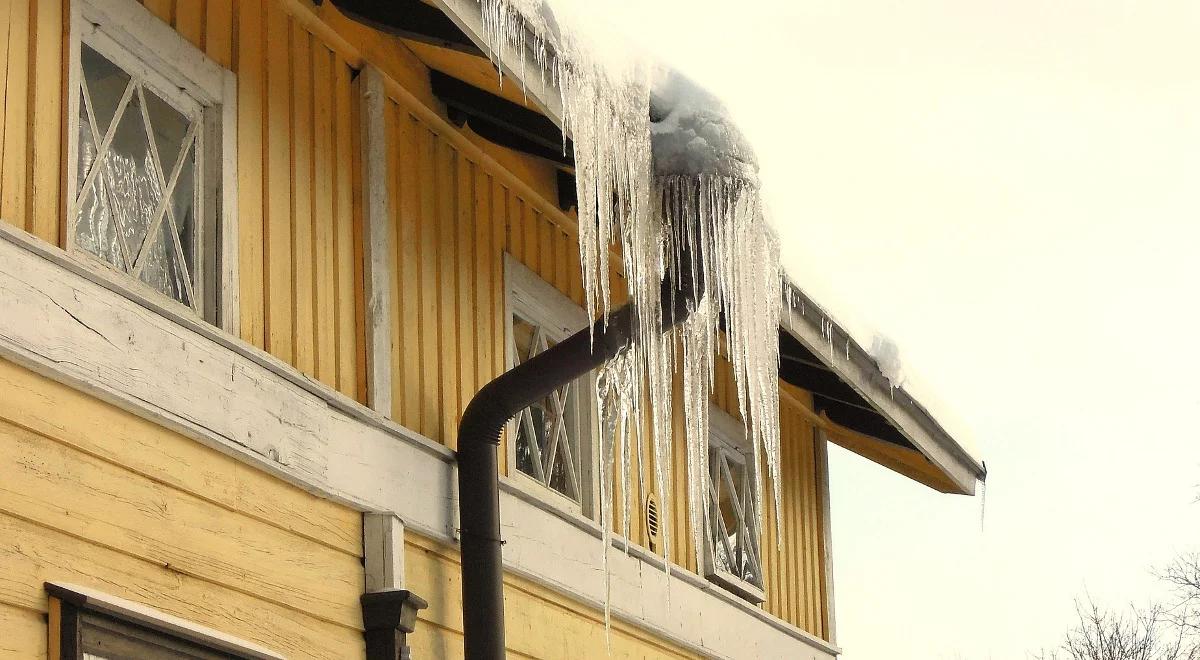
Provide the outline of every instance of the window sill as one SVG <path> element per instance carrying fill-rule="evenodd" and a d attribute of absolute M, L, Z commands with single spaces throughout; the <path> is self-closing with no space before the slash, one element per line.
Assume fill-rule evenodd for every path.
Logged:
<path fill-rule="evenodd" d="M 709 581 L 754 605 L 760 605 L 766 600 L 764 590 L 730 573 L 717 569 L 711 569 L 706 572 L 706 577 Z"/>
<path fill-rule="evenodd" d="M 514 496 L 581 529 L 599 537 L 603 530 L 598 523 L 584 514 L 580 506 L 564 497 L 558 495 L 532 479 L 519 473 L 511 476 L 500 475 L 499 480 L 501 490 Z"/>
<path fill-rule="evenodd" d="M 91 280 L 145 308 L 167 317 L 186 318 L 195 323 L 215 325 L 215 323 L 202 317 L 196 310 L 150 287 L 131 275 L 118 270 L 100 258 L 78 246 L 64 250 L 65 255 L 72 261 L 81 274 L 85 273 Z"/>

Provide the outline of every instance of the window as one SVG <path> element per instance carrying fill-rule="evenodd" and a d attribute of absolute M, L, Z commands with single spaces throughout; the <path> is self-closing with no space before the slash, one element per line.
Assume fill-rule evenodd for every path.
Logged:
<path fill-rule="evenodd" d="M 228 196 L 226 180 L 232 178 L 222 163 L 231 162 L 227 105 L 232 74 L 219 67 L 133 0 L 76 0 L 72 22 L 70 167 L 68 178 L 68 246 L 118 272 L 136 288 L 182 304 L 204 318 L 216 321 L 220 304 L 217 273 L 223 260 L 219 234 Z"/>
<path fill-rule="evenodd" d="M 74 585 L 47 583 L 45 587 L 49 595 L 49 660 L 153 660 L 180 659 L 203 660 L 275 660 L 283 658 L 272 651 L 129 601 Z"/>
<path fill-rule="evenodd" d="M 711 427 L 709 451 L 708 531 L 705 545 L 704 568 L 708 579 L 741 597 L 756 603 L 764 601 L 758 521 L 755 502 L 756 463 L 743 426 L 724 412 L 714 408 L 710 413 Z"/>
<path fill-rule="evenodd" d="M 595 459 L 590 441 L 591 421 L 591 376 L 567 384 L 518 415 L 509 426 L 509 473 L 527 482 L 536 482 L 539 495 L 548 495 L 551 501 L 585 515 L 590 515 Z M 586 326 L 587 318 L 583 310 L 530 270 L 510 257 L 506 257 L 506 276 L 509 289 L 507 330 L 509 366 L 514 367 L 544 351 Z"/>

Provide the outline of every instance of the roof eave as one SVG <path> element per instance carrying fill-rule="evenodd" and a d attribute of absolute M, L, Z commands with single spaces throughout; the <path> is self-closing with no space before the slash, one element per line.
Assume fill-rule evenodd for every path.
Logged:
<path fill-rule="evenodd" d="M 432 4 L 441 9 L 492 62 L 499 65 L 503 74 L 522 85 L 527 96 L 543 111 L 545 115 L 561 128 L 563 113 L 561 94 L 555 82 L 543 75 L 541 66 L 535 60 L 528 48 L 520 54 L 520 61 L 512 61 L 511 53 L 506 53 L 509 57 L 501 58 L 494 52 L 485 35 L 482 12 L 479 0 L 427 0 Z M 533 39 L 527 38 L 525 43 L 533 43 Z"/>
<path fill-rule="evenodd" d="M 967 452 L 920 404 L 901 388 L 893 390 L 880 372 L 873 358 L 797 287 L 791 289 L 796 300 L 804 303 L 785 311 L 780 327 L 806 347 L 861 396 L 945 476 L 951 492 L 974 495 L 976 481 L 986 478 L 984 466 Z M 515 61 L 510 52 L 505 59 L 497 56 L 486 39 L 479 0 L 424 0 L 442 11 L 508 78 L 522 85 L 527 96 L 561 129 L 563 112 L 561 94 L 555 83 L 544 75 L 528 48 Z M 828 351 L 830 342 L 844 350 Z"/>
<path fill-rule="evenodd" d="M 950 492 L 967 495 L 974 495 L 977 481 L 986 478 L 985 467 L 977 460 L 937 422 L 923 406 L 901 388 L 892 389 L 873 358 L 826 314 L 820 307 L 793 285 L 791 291 L 796 303 L 784 311 L 781 321 L 782 328 L 806 347 L 867 401 L 944 475 L 955 488 Z"/>

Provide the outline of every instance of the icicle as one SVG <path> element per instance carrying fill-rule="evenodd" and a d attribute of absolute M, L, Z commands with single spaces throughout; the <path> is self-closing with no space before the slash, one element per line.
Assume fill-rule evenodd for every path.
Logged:
<path fill-rule="evenodd" d="M 986 480 L 981 478 L 978 482 L 980 489 L 981 496 L 980 499 L 980 529 L 981 533 L 985 531 L 986 497 Z"/>
<path fill-rule="evenodd" d="M 574 145 L 580 254 L 585 303 L 590 316 L 606 318 L 611 310 L 610 256 L 618 255 L 632 307 L 633 346 L 599 369 L 595 397 L 601 448 L 601 519 L 606 577 L 605 624 L 610 627 L 607 573 L 615 500 L 614 479 L 622 480 L 623 531 L 628 552 L 631 512 L 632 453 L 637 452 L 639 493 L 648 493 L 647 460 L 653 461 L 653 487 L 660 499 L 660 544 L 666 572 L 671 572 L 672 453 L 675 371 L 682 368 L 682 402 L 686 440 L 687 516 L 694 547 L 701 548 L 708 528 L 708 412 L 715 378 L 715 352 L 722 346 L 732 369 L 738 406 L 756 461 L 767 463 L 778 526 L 781 486 L 778 387 L 778 331 L 782 307 L 795 302 L 779 265 L 778 242 L 764 219 L 753 154 L 717 102 L 677 75 L 655 83 L 656 122 L 651 123 L 651 68 L 634 57 L 602 62 L 580 39 L 587 26 L 559 26 L 542 0 L 480 0 L 487 45 L 498 68 L 511 57 L 531 58 L 560 93 L 564 137 L 569 134 Z M 675 308 L 662 304 L 660 284 L 688 279 L 705 284 L 705 294 L 676 332 L 663 334 L 664 315 Z M 763 479 L 753 485 L 754 528 L 762 533 Z M 822 320 L 822 331 L 833 349 L 832 322 Z M 608 44 L 606 55 L 622 50 Z"/>

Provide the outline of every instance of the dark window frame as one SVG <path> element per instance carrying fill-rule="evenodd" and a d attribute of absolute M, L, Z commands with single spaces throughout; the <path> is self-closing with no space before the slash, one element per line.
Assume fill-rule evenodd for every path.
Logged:
<path fill-rule="evenodd" d="M 165 647 L 187 648 L 195 657 L 243 660 L 283 660 L 280 655 L 261 649 L 198 625 L 191 625 L 181 619 L 113 597 L 104 596 L 90 590 L 48 582 L 44 586 L 49 598 L 48 615 L 48 660 L 83 660 L 85 652 L 85 627 L 102 628 L 131 633 L 130 638 L 144 638 L 149 643 L 157 643 Z"/>

